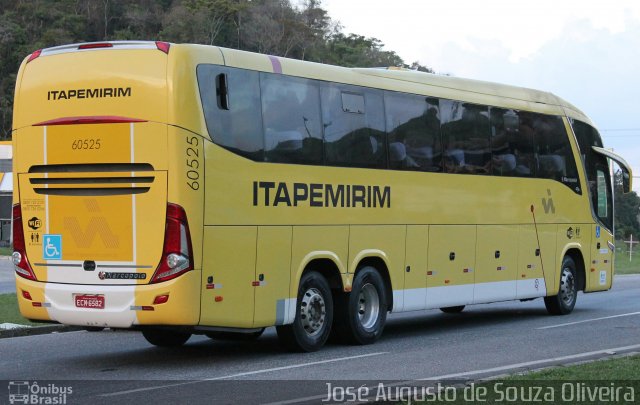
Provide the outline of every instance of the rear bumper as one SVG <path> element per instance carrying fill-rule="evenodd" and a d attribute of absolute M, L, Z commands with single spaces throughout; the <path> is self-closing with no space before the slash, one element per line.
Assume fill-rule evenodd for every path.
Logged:
<path fill-rule="evenodd" d="M 170 325 L 193 326 L 198 324 L 200 307 L 200 270 L 194 270 L 186 273 L 175 279 L 158 284 L 132 285 L 83 285 L 52 283 L 32 281 L 16 276 L 18 301 L 21 314 L 31 320 L 53 321 L 68 325 L 128 328 L 140 325 Z M 79 308 L 75 306 L 74 298 L 75 294 L 104 295 L 105 306 L 103 309 Z M 153 305 L 155 297 L 160 295 L 169 295 L 169 299 L 166 303 Z M 33 300 L 26 299 L 21 291 L 27 291 Z"/>

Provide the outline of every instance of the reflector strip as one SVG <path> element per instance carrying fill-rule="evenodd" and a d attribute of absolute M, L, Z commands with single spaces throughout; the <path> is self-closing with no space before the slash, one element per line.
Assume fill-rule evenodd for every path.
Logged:
<path fill-rule="evenodd" d="M 112 48 L 114 44 L 108 43 L 86 43 L 88 44 L 83 44 L 78 46 L 78 50 L 92 49 L 101 48 Z"/>
<path fill-rule="evenodd" d="M 130 310 L 137 311 L 154 311 L 154 307 L 150 306 L 130 306 Z"/>
<path fill-rule="evenodd" d="M 170 43 L 167 42 L 157 41 L 155 43 L 158 50 L 159 50 L 165 53 L 166 54 L 168 54 L 170 47 Z"/>
<path fill-rule="evenodd" d="M 42 49 L 41 49 L 34 51 L 29 57 L 27 61 L 27 63 L 28 63 L 37 58 L 41 55 L 42 51 Z"/>
<path fill-rule="evenodd" d="M 270 55 L 268 57 L 272 65 L 273 71 L 274 73 L 278 74 L 282 74 L 282 67 L 278 57 Z"/>

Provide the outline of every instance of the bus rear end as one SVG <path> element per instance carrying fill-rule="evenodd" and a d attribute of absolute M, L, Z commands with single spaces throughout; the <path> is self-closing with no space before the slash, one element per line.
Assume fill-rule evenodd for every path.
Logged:
<path fill-rule="evenodd" d="M 168 125 L 168 87 L 167 74 L 170 45 L 158 42 L 110 42 L 63 46 L 35 52 L 22 63 L 16 88 L 13 138 L 14 156 L 13 239 L 17 289 L 20 311 L 28 319 L 97 328 L 106 327 L 128 328 L 140 325 L 194 325 L 198 322 L 200 275 L 195 267 L 188 214 L 171 177 L 176 127 Z"/>

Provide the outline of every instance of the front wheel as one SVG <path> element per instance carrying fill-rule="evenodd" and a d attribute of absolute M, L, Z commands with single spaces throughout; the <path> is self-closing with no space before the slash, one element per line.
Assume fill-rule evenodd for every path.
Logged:
<path fill-rule="evenodd" d="M 175 332 L 167 330 L 158 330 L 148 329 L 141 331 L 143 335 L 148 342 L 156 346 L 165 347 L 175 347 L 182 346 L 192 335 L 188 333 L 179 332 Z"/>
<path fill-rule="evenodd" d="M 560 279 L 560 284 L 559 291 L 557 295 L 544 298 L 545 305 L 548 312 L 553 315 L 565 315 L 571 313 L 576 303 L 578 290 L 577 289 L 576 268 L 575 263 L 571 257 L 565 256 L 562 263 L 562 267 Z"/>
<path fill-rule="evenodd" d="M 337 297 L 339 305 L 335 306 L 339 309 L 336 313 L 334 322 L 336 335 L 340 338 L 352 344 L 371 344 L 378 340 L 382 334 L 386 321 L 388 306 L 386 297 L 384 280 L 375 268 L 368 266 L 359 270 L 354 279 L 351 292 L 347 294 L 341 294 Z"/>
<path fill-rule="evenodd" d="M 297 299 L 296 315 L 293 323 L 289 325 L 277 326 L 276 328 L 279 340 L 283 346 L 290 350 L 295 351 L 309 352 L 316 351 L 324 345 L 330 333 L 333 319 L 333 303 L 330 287 L 326 279 L 319 273 L 311 270 L 303 275 L 300 281 Z"/>

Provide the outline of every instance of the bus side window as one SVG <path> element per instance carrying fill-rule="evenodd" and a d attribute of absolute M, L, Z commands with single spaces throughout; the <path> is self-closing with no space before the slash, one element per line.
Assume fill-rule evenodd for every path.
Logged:
<path fill-rule="evenodd" d="M 568 137 L 562 118 L 557 116 L 538 114 L 531 114 L 534 118 L 534 122 L 536 149 L 538 160 L 537 176 L 541 178 L 547 178 L 559 181 L 571 188 L 575 191 L 580 190 L 576 164 Z"/>
<path fill-rule="evenodd" d="M 322 109 L 324 133 L 324 147 L 325 163 L 330 166 L 360 167 L 371 168 L 386 168 L 386 137 L 384 121 L 384 109 L 382 91 L 359 88 L 354 86 L 336 85 L 325 85 L 321 90 Z"/>
<path fill-rule="evenodd" d="M 213 142 L 228 149 L 233 152 L 253 160 L 260 161 L 264 160 L 264 149 L 261 110 L 259 78 L 258 72 L 212 65 L 200 64 L 197 68 L 198 85 L 208 131 Z"/>
<path fill-rule="evenodd" d="M 300 79 L 277 75 L 262 73 L 261 78 L 262 100 L 262 114 L 264 126 L 266 161 L 273 162 L 307 164 L 322 164 L 322 127 L 320 115 L 320 99 L 318 86 L 310 80 Z"/>
<path fill-rule="evenodd" d="M 387 129 L 389 133 L 389 146 L 390 168 L 395 169 L 424 171 L 437 172 L 441 171 L 441 152 L 440 133 L 439 100 L 434 98 L 389 92 L 385 92 L 385 100 Z"/>
<path fill-rule="evenodd" d="M 534 131 L 529 114 L 510 109 L 496 108 L 492 107 L 490 112 L 491 124 L 491 138 L 492 170 L 493 175 L 504 176 L 531 177 L 535 174 L 534 137 Z"/>
<path fill-rule="evenodd" d="M 489 112 L 487 106 L 448 100 L 440 100 L 440 112 L 443 147 L 443 158 L 445 171 L 451 173 L 480 174 L 488 174 L 491 169 L 491 154 L 489 144 Z"/>

